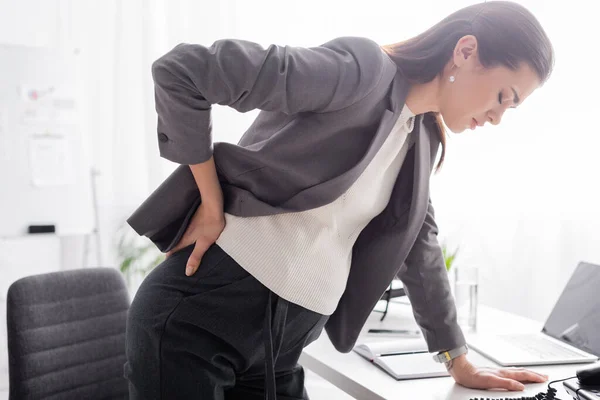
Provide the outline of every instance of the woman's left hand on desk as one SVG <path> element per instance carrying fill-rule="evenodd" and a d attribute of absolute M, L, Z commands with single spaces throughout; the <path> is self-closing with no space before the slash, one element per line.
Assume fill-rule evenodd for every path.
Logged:
<path fill-rule="evenodd" d="M 500 368 L 476 367 L 467 360 L 466 355 L 462 355 L 447 363 L 447 367 L 450 373 L 457 383 L 468 388 L 479 389 L 492 389 L 501 388 L 513 391 L 522 391 L 526 387 L 521 383 L 541 383 L 547 381 L 548 377 L 545 375 L 521 368 Z"/>

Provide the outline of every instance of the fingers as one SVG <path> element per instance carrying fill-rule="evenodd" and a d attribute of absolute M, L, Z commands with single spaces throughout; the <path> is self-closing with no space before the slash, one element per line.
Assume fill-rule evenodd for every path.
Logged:
<path fill-rule="evenodd" d="M 178 251 L 183 249 L 193 244 L 194 244 L 194 240 L 184 235 L 174 248 L 164 254 L 166 254 L 166 258 L 168 258 Z"/>
<path fill-rule="evenodd" d="M 489 383 L 491 384 L 490 388 L 501 388 L 506 389 L 512 391 L 523 391 L 526 387 L 521 383 L 512 379 L 500 377 L 495 375 L 490 375 L 490 379 Z"/>
<path fill-rule="evenodd" d="M 204 254 L 210 246 L 210 244 L 205 242 L 197 241 L 195 244 L 194 250 L 190 256 L 186 265 L 186 270 L 185 272 L 188 277 L 194 274 L 198 268 L 201 262 L 201 260 Z"/>
<path fill-rule="evenodd" d="M 185 247 L 189 246 L 192 243 L 187 243 L 187 238 L 184 236 L 179 242 L 176 246 L 166 253 L 166 258 L 168 258 L 178 251 Z"/>
<path fill-rule="evenodd" d="M 522 369 L 524 368 L 516 368 L 514 369 L 506 369 L 502 370 L 503 374 L 502 375 L 509 378 L 523 382 L 544 382 L 548 380 L 548 376 L 546 375 L 537 373 L 533 371 Z"/>
<path fill-rule="evenodd" d="M 168 258 L 178 251 L 187 246 L 183 244 L 183 240 L 179 242 L 178 245 L 166 253 L 166 258 Z"/>

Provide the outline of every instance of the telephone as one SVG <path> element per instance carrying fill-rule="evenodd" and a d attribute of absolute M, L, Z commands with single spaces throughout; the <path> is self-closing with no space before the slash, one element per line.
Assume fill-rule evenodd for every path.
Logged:
<path fill-rule="evenodd" d="M 592 390 L 592 386 L 595 389 L 600 389 L 600 362 L 596 362 L 590 366 L 580 369 L 576 371 L 576 376 L 550 382 L 546 393 L 542 392 L 539 393 L 535 396 L 525 397 L 523 396 L 519 397 L 505 398 L 505 400 L 561 400 L 560 398 L 556 397 L 557 389 L 550 387 L 553 383 L 565 381 L 577 378 L 578 381 L 576 386 L 565 384 L 567 391 L 573 395 L 574 395 L 574 399 L 581 400 L 600 400 L 600 391 Z M 487 397 L 477 397 L 476 398 L 472 398 L 469 400 L 485 400 Z M 574 390 L 569 390 L 569 388 L 573 388 Z"/>

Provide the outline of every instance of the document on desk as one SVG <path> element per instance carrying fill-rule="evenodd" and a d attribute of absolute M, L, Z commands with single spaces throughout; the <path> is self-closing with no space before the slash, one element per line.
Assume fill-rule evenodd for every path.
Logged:
<path fill-rule="evenodd" d="M 399 340 L 380 342 L 366 342 L 356 345 L 353 350 L 389 374 L 397 380 L 413 379 L 450 376 L 444 365 L 434 361 L 432 355 L 428 352 L 426 342 L 421 338 L 408 338 Z"/>

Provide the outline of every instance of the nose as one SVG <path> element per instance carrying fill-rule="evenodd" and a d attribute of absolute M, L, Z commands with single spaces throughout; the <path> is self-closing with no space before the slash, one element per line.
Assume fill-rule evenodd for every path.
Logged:
<path fill-rule="evenodd" d="M 491 124 L 495 125 L 499 125 L 503 117 L 504 113 L 507 109 L 502 109 L 500 110 L 493 110 L 489 112 L 488 113 L 488 119 Z"/>

